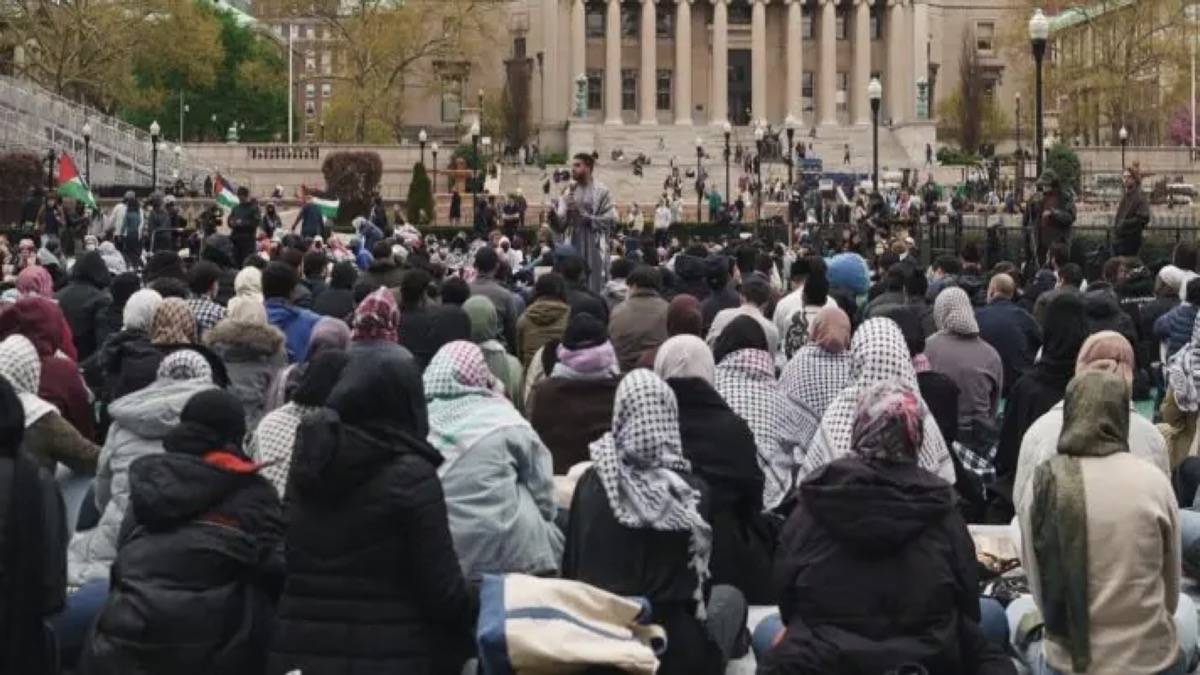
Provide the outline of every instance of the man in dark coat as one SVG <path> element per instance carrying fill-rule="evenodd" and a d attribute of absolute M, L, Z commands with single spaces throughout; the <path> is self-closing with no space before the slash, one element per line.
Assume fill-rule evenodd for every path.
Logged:
<path fill-rule="evenodd" d="M 206 238 L 204 245 L 200 253 L 200 258 L 215 263 L 220 269 L 220 275 L 218 279 L 218 288 L 214 301 L 224 307 L 235 294 L 234 283 L 243 259 L 238 259 L 236 250 L 230 237 L 219 234 L 214 234 Z"/>
<path fill-rule="evenodd" d="M 981 337 L 999 352 L 1003 366 L 1003 395 L 1007 396 L 1009 390 L 1020 374 L 1032 366 L 1041 344 L 1040 330 L 1033 316 L 1012 301 L 1017 288 L 1012 278 L 1006 274 L 996 274 L 989 284 L 987 305 L 975 311 Z"/>
<path fill-rule="evenodd" d="M 1135 162 L 1123 172 L 1124 193 L 1117 209 L 1114 220 L 1114 231 L 1113 256 L 1137 256 L 1141 247 L 1144 229 L 1150 222 L 1150 210 L 1149 203 L 1141 188 L 1141 177 L 1139 164 Z"/>
<path fill-rule="evenodd" d="M 609 308 L 604 299 L 598 294 L 591 291 L 586 285 L 585 265 L 583 259 L 576 255 L 567 255 L 562 257 L 556 256 L 555 263 L 556 270 L 562 275 L 566 285 L 566 299 L 572 314 L 582 312 L 591 314 L 600 319 L 603 323 L 607 323 L 609 318 Z"/>
<path fill-rule="evenodd" d="M 105 332 L 105 310 L 113 301 L 107 289 L 112 278 L 99 251 L 90 251 L 77 260 L 71 271 L 71 282 L 55 295 L 70 327 L 79 362 L 87 359 L 98 347 L 98 336 Z"/>
<path fill-rule="evenodd" d="M 261 214 L 257 203 L 250 198 L 249 191 L 244 185 L 237 189 L 237 194 L 239 202 L 231 211 L 228 218 L 228 223 L 232 232 L 231 237 L 234 249 L 234 260 L 239 263 L 255 252 L 255 238 L 261 223 Z"/>
<path fill-rule="evenodd" d="M 398 342 L 412 352 L 418 362 L 422 372 L 442 346 L 456 340 L 471 340 L 471 324 L 467 315 L 460 306 L 439 304 L 430 300 L 428 293 L 433 280 L 430 274 L 422 269 L 413 269 L 406 274 L 400 288 L 400 320 L 398 326 Z"/>
<path fill-rule="evenodd" d="M 1059 175 L 1051 168 L 1046 168 L 1038 180 L 1038 186 L 1042 190 L 1041 194 L 1030 201 L 1028 221 L 1036 236 L 1037 252 L 1037 260 L 1043 259 L 1051 244 L 1061 241 L 1069 242 L 1071 230 L 1076 217 L 1075 199 L 1074 194 L 1069 187 L 1063 185 Z"/>

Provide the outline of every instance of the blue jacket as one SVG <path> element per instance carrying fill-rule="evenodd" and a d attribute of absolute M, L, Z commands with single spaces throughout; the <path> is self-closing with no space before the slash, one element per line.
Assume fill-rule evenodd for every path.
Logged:
<path fill-rule="evenodd" d="M 312 331 L 321 316 L 311 311 L 293 305 L 277 298 L 265 300 L 265 306 L 269 323 L 284 333 L 287 355 L 289 363 L 301 362 L 305 360 L 309 342 Z"/>
<path fill-rule="evenodd" d="M 980 332 L 980 337 L 993 347 L 1000 355 L 1003 368 L 1003 392 L 1006 396 L 1009 389 L 1022 373 L 1031 367 L 1041 346 L 1041 335 L 1039 327 L 1032 315 L 1009 299 L 999 298 L 976 310 L 976 317 Z"/>
<path fill-rule="evenodd" d="M 1188 343 L 1193 335 L 1193 327 L 1197 314 L 1198 306 L 1189 304 L 1180 304 L 1158 318 L 1154 324 L 1154 335 L 1161 341 L 1166 341 L 1168 349 L 1167 353 L 1168 357 L 1172 355 Z"/>

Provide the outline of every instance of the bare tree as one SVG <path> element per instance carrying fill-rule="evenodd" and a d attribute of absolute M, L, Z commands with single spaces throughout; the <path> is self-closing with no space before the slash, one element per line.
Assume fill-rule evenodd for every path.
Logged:
<path fill-rule="evenodd" d="M 502 103 L 503 109 L 505 138 L 510 148 L 518 148 L 525 144 L 530 134 L 530 93 L 532 74 L 532 58 L 513 58 L 506 61 L 506 85 L 504 89 Z"/>
<path fill-rule="evenodd" d="M 965 152 L 977 152 L 982 140 L 983 118 L 985 99 L 983 71 L 979 61 L 974 35 L 964 31 L 959 65 L 960 85 L 960 105 L 958 111 L 958 129 L 960 146 Z"/>

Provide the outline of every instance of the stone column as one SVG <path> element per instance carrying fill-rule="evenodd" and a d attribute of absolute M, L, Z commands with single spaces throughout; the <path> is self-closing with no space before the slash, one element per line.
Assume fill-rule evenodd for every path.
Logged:
<path fill-rule="evenodd" d="M 853 49 L 854 56 L 852 74 L 848 86 L 850 90 L 848 94 L 851 101 L 852 122 L 857 125 L 869 125 L 871 121 L 870 105 L 867 93 L 867 87 L 870 79 L 871 43 L 870 20 L 871 0 L 855 0 L 854 44 Z"/>
<path fill-rule="evenodd" d="M 585 0 L 573 0 L 571 10 L 571 40 L 570 49 L 571 59 L 569 73 L 567 73 L 567 89 L 570 94 L 569 99 L 573 102 L 575 94 L 575 80 L 581 74 L 586 75 L 586 43 L 585 20 Z"/>
<path fill-rule="evenodd" d="M 766 90 L 767 86 L 766 29 L 766 0 L 751 0 L 752 6 L 751 40 L 752 50 L 751 73 L 752 97 L 751 113 L 752 123 L 765 122 L 767 115 L 767 99 Z"/>
<path fill-rule="evenodd" d="M 675 69 L 674 73 L 675 99 L 675 125 L 692 125 L 692 75 L 691 60 L 692 56 L 691 5 L 694 0 L 676 0 Z"/>
<path fill-rule="evenodd" d="M 916 101 L 918 92 L 917 81 L 923 77 L 928 80 L 929 5 L 923 0 L 914 0 L 910 8 L 912 21 L 912 59 L 909 63 L 906 72 L 909 95 L 907 99 L 910 103 L 908 108 L 911 112 L 909 119 L 917 121 Z M 931 112 L 933 105 L 931 100 L 928 105 Z M 930 92 L 926 88 L 926 96 Z M 928 116 L 932 119 L 932 111 Z"/>
<path fill-rule="evenodd" d="M 836 103 L 836 7 L 835 0 L 820 0 L 819 52 L 820 56 L 817 97 L 818 123 L 824 125 L 837 125 Z"/>
<path fill-rule="evenodd" d="M 546 125 L 549 121 L 567 117 L 560 112 L 563 101 L 563 95 L 560 88 L 563 81 L 567 79 L 562 73 L 564 60 L 570 65 L 568 58 L 557 57 L 562 44 L 562 32 L 559 28 L 559 10 L 561 3 L 556 0 L 542 0 L 542 28 L 544 48 L 544 55 L 541 66 L 540 81 L 541 88 L 540 107 L 537 123 L 538 127 Z"/>
<path fill-rule="evenodd" d="M 786 50 L 787 73 L 786 88 L 786 124 L 802 126 L 803 116 L 802 84 L 803 80 L 803 42 L 802 0 L 784 0 L 787 4 L 787 27 Z"/>
<path fill-rule="evenodd" d="M 642 0 L 642 10 L 640 26 L 640 52 L 641 52 L 639 105 L 641 125 L 657 124 L 656 80 L 657 76 L 656 55 L 656 0 Z"/>
<path fill-rule="evenodd" d="M 622 125 L 621 94 L 621 5 L 620 0 L 608 0 L 606 22 L 606 47 L 604 96 L 605 102 L 605 124 L 614 125 Z"/>
<path fill-rule="evenodd" d="M 893 124 L 900 124 L 904 119 L 904 104 L 906 93 L 904 78 L 905 53 L 908 40 L 905 29 L 905 14 L 902 0 L 888 0 L 887 35 L 888 70 L 884 85 L 884 98 L 887 105 L 885 119 L 889 117 Z"/>
<path fill-rule="evenodd" d="M 714 17 L 713 22 L 712 79 L 710 109 L 710 123 L 716 125 L 723 124 L 728 117 L 728 0 L 713 0 Z"/>

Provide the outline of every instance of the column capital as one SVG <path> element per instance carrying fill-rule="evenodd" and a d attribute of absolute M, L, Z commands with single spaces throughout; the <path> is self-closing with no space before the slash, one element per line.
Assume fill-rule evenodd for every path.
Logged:
<path fill-rule="evenodd" d="M 853 0 L 853 5 L 856 6 L 864 5 L 871 6 L 878 3 L 874 0 Z"/>
<path fill-rule="evenodd" d="M 887 7 L 894 7 L 898 6 L 902 7 L 909 3 L 904 0 L 886 0 Z"/>
<path fill-rule="evenodd" d="M 716 5 L 729 5 L 731 0 L 710 0 L 711 4 L 715 6 Z"/>

